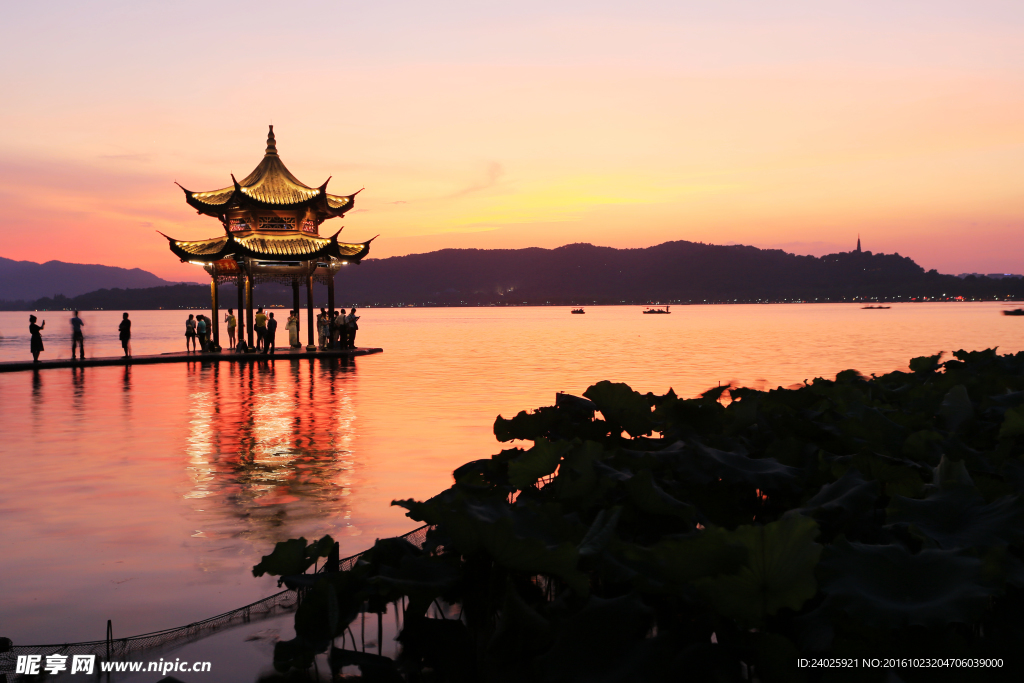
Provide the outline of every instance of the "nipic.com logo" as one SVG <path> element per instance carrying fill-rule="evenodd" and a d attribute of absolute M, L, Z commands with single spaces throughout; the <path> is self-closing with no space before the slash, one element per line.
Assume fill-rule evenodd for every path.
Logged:
<path fill-rule="evenodd" d="M 68 655 L 53 654 L 45 656 L 45 663 L 43 655 L 21 655 L 17 656 L 15 673 L 20 674 L 35 675 L 39 674 L 41 670 L 52 675 L 69 671 Z M 91 674 L 95 671 L 96 655 L 72 655 L 70 659 L 70 673 L 74 674 L 78 673 Z"/>
<path fill-rule="evenodd" d="M 15 674 L 38 675 L 43 672 L 53 675 L 65 673 L 76 674 L 80 673 L 88 675 L 95 673 L 97 655 L 66 655 L 54 654 L 45 656 L 41 655 L 18 655 L 16 662 Z M 99 666 L 100 672 L 155 672 L 164 675 L 174 672 L 211 672 L 211 662 L 190 662 L 177 659 L 173 661 L 161 659 L 157 661 L 140 661 L 100 662 Z"/>

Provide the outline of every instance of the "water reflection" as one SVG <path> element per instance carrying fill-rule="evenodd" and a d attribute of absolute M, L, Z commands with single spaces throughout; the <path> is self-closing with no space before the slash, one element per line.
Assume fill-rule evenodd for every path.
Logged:
<path fill-rule="evenodd" d="M 45 420 L 44 392 L 43 373 L 39 370 L 33 370 L 32 376 L 31 395 L 31 408 L 34 428 L 37 432 Z"/>
<path fill-rule="evenodd" d="M 189 366 L 188 429 L 185 446 L 190 487 L 183 495 L 191 504 L 199 526 L 191 536 L 198 538 L 242 537 L 265 548 L 285 536 L 303 534 L 307 528 L 322 527 L 325 519 L 335 520 L 335 526 L 347 524 L 354 463 L 356 372 L 352 362 L 269 361 L 249 364 L 211 365 L 195 364 Z"/>
<path fill-rule="evenodd" d="M 72 397 L 72 413 L 77 423 L 80 423 L 84 417 L 83 413 L 85 406 L 85 368 L 75 367 L 71 369 Z"/>

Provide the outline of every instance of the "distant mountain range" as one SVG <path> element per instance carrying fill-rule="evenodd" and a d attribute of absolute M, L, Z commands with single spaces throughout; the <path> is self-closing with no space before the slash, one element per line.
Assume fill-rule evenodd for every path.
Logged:
<path fill-rule="evenodd" d="M 532 248 L 512 250 L 449 249 L 422 254 L 365 260 L 361 265 L 342 268 L 336 278 L 337 306 L 560 304 L 564 305 L 816 300 L 821 301 L 962 297 L 967 298 L 1024 297 L 1024 280 L 968 276 L 963 278 L 926 271 L 907 256 L 849 251 L 815 258 L 739 245 L 724 246 L 678 241 L 641 249 L 617 249 L 577 243 L 553 249 Z M 81 295 L 8 302 L 4 309 L 91 308 L 139 309 L 205 307 L 209 305 L 209 286 L 180 284 L 173 287 L 145 271 L 53 263 L 29 266 L 103 269 L 150 278 L 165 286 L 120 285 Z M 290 287 L 268 284 L 255 287 L 255 305 L 291 304 Z M 233 307 L 237 301 L 234 285 L 222 285 L 222 308 Z M 8 264 L 19 263 L 0 259 L 0 282 L 9 282 Z M 325 305 L 325 288 L 316 286 L 316 306 Z M 61 291 L 52 280 L 48 289 Z M 0 298 L 12 299 L 5 288 Z"/>
<path fill-rule="evenodd" d="M 41 263 L 0 258 L 0 301 L 33 301 L 42 297 L 52 297 L 58 295 L 73 297 L 104 288 L 144 288 L 177 284 L 162 279 L 151 273 L 137 268 L 131 269 L 99 265 L 65 263 L 60 261 Z"/>
<path fill-rule="evenodd" d="M 871 297 L 896 298 L 957 296 L 989 298 L 1009 294 L 1024 295 L 1024 282 L 972 277 L 963 278 L 926 271 L 907 256 L 866 252 L 845 252 L 820 257 L 800 256 L 777 250 L 676 241 L 642 249 L 617 249 L 576 243 L 553 249 L 532 248 L 513 250 L 450 249 L 427 253 L 365 261 L 358 267 L 343 268 L 335 280 L 340 301 L 392 305 L 408 304 L 427 305 L 545 304 L 582 305 L 590 304 L 813 300 L 846 300 Z"/>

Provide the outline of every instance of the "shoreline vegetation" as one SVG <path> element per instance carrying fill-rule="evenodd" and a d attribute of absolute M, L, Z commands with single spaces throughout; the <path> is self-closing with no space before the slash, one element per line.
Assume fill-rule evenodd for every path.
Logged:
<path fill-rule="evenodd" d="M 296 639 L 277 643 L 274 664 L 279 671 L 311 668 L 316 654 L 325 653 L 332 669 L 358 665 L 365 681 L 667 681 L 685 677 L 703 681 L 880 681 L 1007 680 L 1024 635 L 1024 353 L 1000 355 L 993 349 L 913 358 L 907 370 L 867 378 L 852 369 L 790 389 L 715 388 L 694 399 L 638 393 L 626 385 L 599 381 L 580 397 L 558 394 L 555 405 L 495 420 L 494 435 L 509 448 L 455 469 L 453 486 L 426 501 L 393 501 L 430 529 L 422 546 L 399 538 L 379 540 L 346 571 L 304 573 L 335 546 L 332 539 L 282 541 L 252 571 L 277 576 L 302 598 L 295 616 Z M 344 633 L 360 615 L 403 610 L 397 660 L 345 647 Z M 798 661 L 831 658 L 836 668 L 800 668 Z M 924 657 L 922 666 L 891 664 Z"/>
<path fill-rule="evenodd" d="M 724 246 L 678 241 L 643 249 L 616 249 L 577 243 L 553 249 L 534 248 L 513 250 L 450 249 L 421 254 L 364 260 L 358 267 L 344 268 L 335 276 L 339 306 L 380 307 L 519 306 L 672 305 L 715 303 L 855 302 L 866 303 L 932 300 L 1024 300 L 1024 277 L 950 276 L 922 268 L 907 256 L 854 251 L 815 257 L 739 245 Z M 0 310 L 124 310 L 203 309 L 210 305 L 210 284 L 181 284 L 134 289 L 112 288 L 108 287 L 69 298 L 60 294 L 34 299 L 0 301 Z M 292 307 L 292 289 L 281 284 L 265 283 L 254 287 L 255 305 Z M 221 302 L 235 302 L 235 284 L 220 285 Z M 314 287 L 315 306 L 326 306 L 326 288 Z"/>

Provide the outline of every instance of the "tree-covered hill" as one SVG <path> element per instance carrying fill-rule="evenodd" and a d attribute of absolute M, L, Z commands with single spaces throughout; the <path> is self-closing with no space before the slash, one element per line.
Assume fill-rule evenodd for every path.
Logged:
<path fill-rule="evenodd" d="M 724 246 L 678 241 L 641 249 L 617 249 L 577 243 L 553 249 L 532 248 L 511 250 L 448 249 L 429 253 L 365 260 L 361 265 L 342 268 L 336 278 L 337 306 L 587 304 L 712 302 L 899 300 L 947 298 L 983 299 L 1024 297 L 1024 279 L 961 278 L 925 270 L 907 256 L 850 251 L 816 258 L 740 245 Z M 209 306 L 208 285 L 179 285 L 138 289 L 104 289 L 73 297 L 51 297 L 30 301 L 0 301 L 6 310 L 199 308 Z M 291 288 L 277 284 L 259 284 L 255 290 L 255 304 L 292 306 Z M 235 286 L 221 285 L 222 307 L 238 305 Z M 326 288 L 316 285 L 316 306 L 326 305 Z"/>

